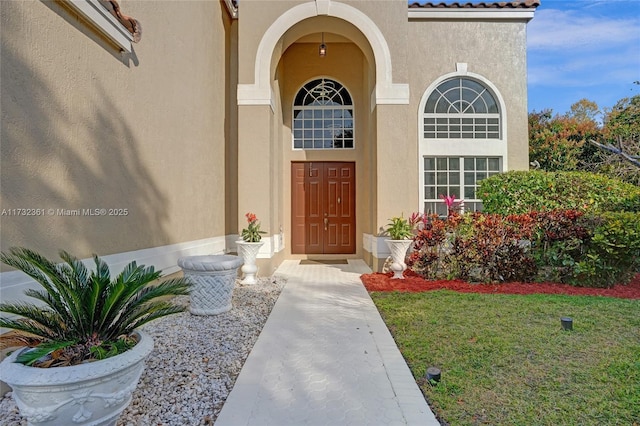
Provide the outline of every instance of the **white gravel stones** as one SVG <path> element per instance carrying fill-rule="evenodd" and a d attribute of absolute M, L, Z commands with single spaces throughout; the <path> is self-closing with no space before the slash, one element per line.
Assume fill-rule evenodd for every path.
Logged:
<path fill-rule="evenodd" d="M 118 426 L 152 425 L 156 426 L 189 425 L 211 425 L 217 417 L 247 357 L 259 335 L 284 285 L 283 278 L 261 277 L 257 285 L 235 285 L 232 310 L 218 315 L 210 316 L 194 316 L 187 312 L 162 318 L 144 326 L 144 330 L 153 336 L 155 343 L 154 349 L 146 362 L 146 367 L 129 407 L 123 412 L 118 422 Z M 21 418 L 9 392 L 0 401 L 0 426 L 26 426 L 26 421 Z M 186 306 L 189 302 L 188 295 L 175 299 Z"/>

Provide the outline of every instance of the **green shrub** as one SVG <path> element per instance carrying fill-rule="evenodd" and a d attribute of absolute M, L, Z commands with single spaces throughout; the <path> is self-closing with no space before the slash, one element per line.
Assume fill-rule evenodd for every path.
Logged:
<path fill-rule="evenodd" d="M 481 182 L 478 192 L 483 201 L 484 211 L 488 213 L 513 214 L 524 213 L 531 211 L 564 210 L 575 210 L 593 213 L 612 211 L 640 212 L 640 187 L 593 173 L 579 172 L 512 171 L 487 178 Z"/>
<path fill-rule="evenodd" d="M 524 217 L 529 217 L 534 229 L 532 233 L 532 252 L 538 268 L 537 281 L 546 281 L 576 284 L 576 276 L 578 265 L 585 251 L 585 246 L 592 237 L 595 224 L 594 220 L 585 216 L 582 212 L 575 210 L 552 210 L 554 211 L 533 212 L 517 216 Z"/>
<path fill-rule="evenodd" d="M 631 279 L 640 269 L 640 214 L 627 212 L 608 212 L 600 215 L 596 218 L 596 225 L 591 239 L 587 244 L 583 258 L 577 263 L 575 284 L 591 287 L 611 287 L 615 284 L 622 283 L 628 283 Z"/>
<path fill-rule="evenodd" d="M 425 216 L 414 238 L 414 249 L 407 262 L 414 272 L 428 279 L 460 279 L 479 282 L 503 282 L 522 281 L 561 282 L 584 287 L 610 287 L 614 285 L 627 283 L 640 269 L 640 214 L 629 212 L 607 212 L 589 215 L 577 210 L 551 210 L 508 215 L 477 213 L 450 216 L 445 220 L 432 216 Z"/>
<path fill-rule="evenodd" d="M 467 281 L 498 282 L 532 281 L 536 272 L 536 266 L 526 241 L 530 236 L 528 228 L 523 226 L 517 221 L 512 221 L 510 217 L 500 215 L 473 213 L 465 217 L 453 242 L 453 247 L 449 255 L 452 262 L 457 268 L 458 277 Z"/>
<path fill-rule="evenodd" d="M 521 221 L 519 217 L 509 217 L 479 213 L 469 213 L 462 216 L 454 213 L 444 221 L 435 215 L 427 217 L 414 238 L 414 249 L 407 262 L 414 272 L 428 279 L 460 279 L 476 282 L 497 282 L 532 281 L 536 272 L 536 265 L 525 240 L 530 238 L 533 227 Z"/>

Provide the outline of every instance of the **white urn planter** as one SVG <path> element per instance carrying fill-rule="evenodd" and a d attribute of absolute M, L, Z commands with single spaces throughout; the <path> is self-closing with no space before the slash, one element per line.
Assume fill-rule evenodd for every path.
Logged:
<path fill-rule="evenodd" d="M 28 425 L 37 426 L 83 425 L 100 426 L 114 426 L 121 413 L 129 404 L 140 377 L 145 367 L 144 362 L 153 349 L 153 338 L 142 331 L 137 331 L 140 340 L 133 348 L 119 355 L 102 360 L 73 366 L 45 368 L 32 367 L 14 362 L 21 350 L 17 350 L 0 364 L 0 379 L 12 387 L 13 397 L 22 415 L 27 419 Z"/>
<path fill-rule="evenodd" d="M 264 243 L 263 241 L 255 242 L 247 242 L 243 240 L 236 241 L 239 256 L 243 258 L 244 264 L 241 269 L 243 273 L 243 277 L 240 283 L 252 285 L 257 283 L 256 276 L 258 269 L 256 262 L 257 254 Z"/>
<path fill-rule="evenodd" d="M 386 242 L 390 250 L 392 259 L 392 263 L 390 267 L 394 274 L 392 279 L 404 279 L 403 272 L 407 267 L 405 260 L 407 252 L 413 241 L 408 239 L 400 240 L 395 240 L 387 239 Z"/>

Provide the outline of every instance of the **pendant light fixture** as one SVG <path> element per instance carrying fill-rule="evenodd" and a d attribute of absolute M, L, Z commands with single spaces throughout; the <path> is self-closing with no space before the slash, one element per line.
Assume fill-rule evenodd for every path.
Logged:
<path fill-rule="evenodd" d="M 324 32 L 322 32 L 322 39 L 321 43 L 319 47 L 319 56 L 323 58 L 326 56 L 327 51 L 327 47 L 325 43 L 324 42 Z"/>

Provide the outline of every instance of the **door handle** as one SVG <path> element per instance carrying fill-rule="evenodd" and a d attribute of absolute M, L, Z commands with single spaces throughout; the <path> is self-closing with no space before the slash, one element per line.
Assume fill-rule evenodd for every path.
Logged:
<path fill-rule="evenodd" d="M 326 231 L 328 230 L 328 226 L 329 220 L 326 216 L 324 219 L 324 230 Z"/>

